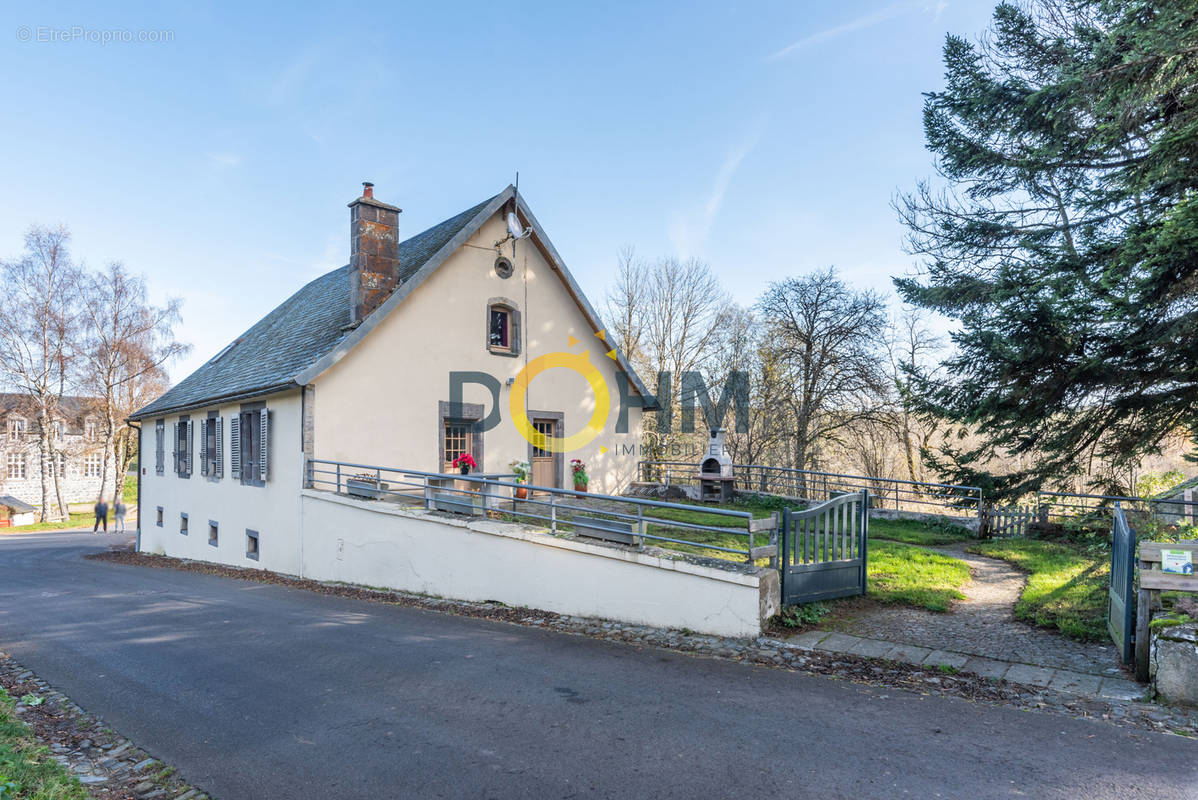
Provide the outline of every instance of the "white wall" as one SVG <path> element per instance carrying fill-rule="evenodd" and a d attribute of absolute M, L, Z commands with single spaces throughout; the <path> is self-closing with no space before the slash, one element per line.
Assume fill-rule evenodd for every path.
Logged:
<path fill-rule="evenodd" d="M 498 600 L 510 605 L 668 628 L 685 628 L 719 636 L 760 636 L 762 618 L 777 612 L 778 596 L 777 572 L 770 570 L 724 570 L 580 540 L 562 539 L 528 526 L 487 520 L 450 519 L 390 504 L 353 499 L 305 489 L 302 501 L 305 577 L 382 587 L 463 600 Z"/>
<path fill-rule="evenodd" d="M 230 477 L 229 421 L 240 411 L 240 402 L 187 412 L 194 424 L 192 477 L 182 479 L 173 472 L 171 437 L 174 423 L 180 415 L 165 416 L 165 475 L 155 475 L 155 418 L 142 420 L 141 451 L 140 550 L 147 552 L 239 566 L 259 567 L 289 574 L 299 573 L 299 490 L 302 484 L 304 462 L 301 441 L 301 404 L 299 390 L 254 399 L 272 411 L 269 452 L 269 478 L 264 486 L 241 485 L 241 481 Z M 214 481 L 200 474 L 200 432 L 198 421 L 217 409 L 223 419 L 223 478 Z M 259 532 L 260 554 L 258 561 L 246 557 L 246 528 Z M 219 538 L 215 547 L 208 543 L 208 520 L 218 522 Z M 180 532 L 180 513 L 189 514 L 189 533 L 185 537 Z M 163 526 L 156 525 L 158 506 L 164 507 Z"/>
<path fill-rule="evenodd" d="M 484 433 L 484 471 L 505 474 L 512 459 L 528 459 L 528 443 L 512 424 L 508 407 L 511 390 L 505 383 L 534 358 L 560 350 L 577 356 L 589 350 L 589 360 L 606 382 L 611 409 L 603 433 L 581 449 L 564 455 L 562 486 L 570 489 L 569 460 L 577 457 L 588 463 L 592 492 L 616 493 L 636 478 L 641 415 L 639 407 L 629 411 L 629 433 L 615 433 L 619 404 L 615 362 L 605 354 L 612 346 L 598 338 L 562 280 L 529 239 L 518 243 L 514 275 L 504 280 L 494 272 L 494 243 L 507 235 L 502 219 L 496 214 L 339 362 L 315 379 L 315 454 L 316 458 L 440 472 L 438 401 L 449 401 L 449 371 L 481 371 L 496 377 L 502 386 L 498 399 L 504 420 L 498 427 Z M 555 367 L 536 377 L 527 388 L 526 409 L 564 413 L 564 436 L 583 431 L 595 407 L 595 397 L 583 377 L 569 369 Z M 517 358 L 493 354 L 486 349 L 488 302 L 499 297 L 510 299 L 521 313 L 522 352 Z M 492 407 L 489 391 L 477 385 L 466 385 L 463 401 Z"/>

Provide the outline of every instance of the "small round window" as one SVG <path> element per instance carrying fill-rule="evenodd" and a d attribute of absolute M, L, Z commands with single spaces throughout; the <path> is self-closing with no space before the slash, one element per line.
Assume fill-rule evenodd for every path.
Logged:
<path fill-rule="evenodd" d="M 494 269 L 496 274 L 500 277 L 505 279 L 510 277 L 513 273 L 514 269 L 512 262 L 504 256 L 500 256 L 495 260 Z"/>

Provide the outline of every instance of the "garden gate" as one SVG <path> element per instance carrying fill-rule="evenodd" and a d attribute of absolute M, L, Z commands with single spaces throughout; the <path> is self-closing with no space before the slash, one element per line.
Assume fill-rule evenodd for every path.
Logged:
<path fill-rule="evenodd" d="M 868 550 L 868 524 L 870 496 L 867 490 L 845 494 L 805 510 L 784 510 L 782 524 L 781 561 L 782 602 L 787 605 L 835 598 L 865 593 Z"/>
<path fill-rule="evenodd" d="M 1134 618 L 1136 607 L 1136 597 L 1134 586 L 1136 559 L 1136 532 L 1128 525 L 1120 504 L 1116 501 L 1114 511 L 1107 627 L 1109 634 L 1119 650 L 1121 661 L 1126 664 L 1132 661 L 1134 637 Z M 1147 636 L 1146 630 L 1140 635 Z"/>

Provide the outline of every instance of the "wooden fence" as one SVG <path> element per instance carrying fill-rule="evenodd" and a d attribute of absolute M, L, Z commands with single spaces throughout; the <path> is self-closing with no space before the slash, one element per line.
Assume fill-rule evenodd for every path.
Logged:
<path fill-rule="evenodd" d="M 1023 536 L 1027 534 L 1029 525 L 1037 520 L 1037 509 L 1032 506 L 1002 507 L 996 506 L 987 506 L 982 509 L 980 517 L 979 532 L 979 538 L 1001 538 Z"/>

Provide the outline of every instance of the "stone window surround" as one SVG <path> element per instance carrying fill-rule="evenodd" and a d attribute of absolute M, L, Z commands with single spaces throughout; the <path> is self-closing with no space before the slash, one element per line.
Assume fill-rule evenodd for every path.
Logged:
<path fill-rule="evenodd" d="M 259 560 L 259 552 L 260 536 L 258 531 L 246 528 L 246 557 L 255 560 Z"/>
<path fill-rule="evenodd" d="M 438 454 L 437 470 L 442 469 L 445 462 L 445 425 L 447 421 L 460 421 L 470 423 L 478 423 L 484 419 L 484 404 L 462 402 L 459 414 L 451 414 L 451 403 L 447 401 L 438 401 L 437 433 L 439 450 Z M 483 435 L 481 431 L 474 430 L 472 425 L 471 436 L 471 454 L 481 472 L 484 462 L 484 456 Z"/>
<path fill-rule="evenodd" d="M 485 322 L 484 331 L 487 350 L 494 355 L 505 357 L 518 357 L 521 353 L 521 340 L 522 334 L 521 313 L 515 301 L 505 297 L 493 297 L 488 299 L 485 311 Z M 490 337 L 490 317 L 492 309 L 497 307 L 509 312 L 509 347 L 505 348 L 491 344 Z"/>

